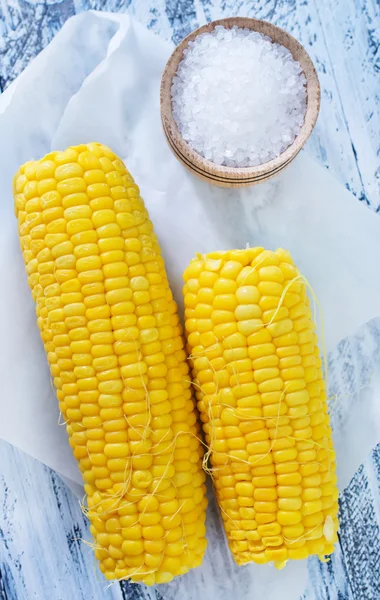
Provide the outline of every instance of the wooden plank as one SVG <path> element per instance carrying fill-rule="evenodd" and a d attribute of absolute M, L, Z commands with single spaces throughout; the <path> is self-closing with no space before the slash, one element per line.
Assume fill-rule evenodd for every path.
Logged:
<path fill-rule="evenodd" d="M 335 1 L 329 0 L 324 7 L 330 16 L 327 20 L 316 1 L 316 6 L 320 19 L 321 26 L 328 48 L 330 60 L 334 70 L 334 78 L 339 91 L 339 100 L 346 128 L 349 134 L 356 165 L 363 191 L 362 199 L 366 199 L 376 211 L 380 206 L 380 112 L 379 81 L 380 59 L 380 31 L 376 24 L 379 14 L 375 0 L 364 0 L 360 2 Z"/>
<path fill-rule="evenodd" d="M 119 585 L 112 586 L 109 590 L 105 591 L 107 583 L 98 569 L 96 571 L 92 549 L 80 540 L 91 541 L 87 519 L 83 514 L 77 500 L 56 474 L 33 459 L 2 441 L 1 446 L 2 466 L 0 478 L 0 569 L 7 600 L 27 600 L 48 598 L 52 600 L 83 600 L 103 598 L 107 600 L 122 600 L 123 596 Z"/>
<path fill-rule="evenodd" d="M 0 91 L 5 89 L 9 84 L 51 40 L 69 17 L 75 14 L 73 0 L 63 0 L 58 4 L 37 4 L 26 2 L 22 0 L 0 0 L 0 34 L 3 38 L 0 44 Z"/>
<path fill-rule="evenodd" d="M 341 543 L 349 582 L 355 600 L 364 600 L 380 598 L 380 538 L 379 485 L 380 443 L 359 469 L 351 481 L 350 485 L 340 499 L 341 513 L 341 528 L 344 533 L 341 537 Z"/>

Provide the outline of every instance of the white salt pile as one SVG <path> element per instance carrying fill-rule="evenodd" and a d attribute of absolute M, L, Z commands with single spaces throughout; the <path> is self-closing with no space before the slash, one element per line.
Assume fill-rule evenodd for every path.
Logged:
<path fill-rule="evenodd" d="M 268 37 L 253 31 L 236 27 L 228 29 L 218 25 L 212 32 L 199 35 L 188 45 L 173 81 L 171 90 L 173 115 L 183 139 L 198 153 L 214 163 L 231 167 L 242 167 L 255 166 L 269 161 L 280 155 L 293 141 L 300 131 L 306 111 L 306 79 L 299 63 L 294 60 L 289 50 L 273 41 Z"/>

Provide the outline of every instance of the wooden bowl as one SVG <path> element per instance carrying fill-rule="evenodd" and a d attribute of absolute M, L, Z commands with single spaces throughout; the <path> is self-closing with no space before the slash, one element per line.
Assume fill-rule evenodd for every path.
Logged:
<path fill-rule="evenodd" d="M 160 98 L 162 123 L 167 140 L 172 150 L 176 156 L 185 166 L 202 179 L 222 187 L 239 187 L 248 186 L 268 180 L 287 166 L 299 152 L 311 134 L 318 116 L 320 105 L 320 87 L 316 71 L 312 62 L 306 51 L 298 41 L 285 31 L 265 21 L 241 17 L 232 17 L 211 22 L 197 29 L 184 38 L 176 48 L 169 59 L 162 77 Z M 281 155 L 270 161 L 255 167 L 235 168 L 218 165 L 204 158 L 190 147 L 187 142 L 183 140 L 172 114 L 172 106 L 171 93 L 172 80 L 183 57 L 183 52 L 187 45 L 199 35 L 206 32 L 211 32 L 218 24 L 228 28 L 236 26 L 253 30 L 268 36 L 274 41 L 286 47 L 291 53 L 294 59 L 300 63 L 307 81 L 307 106 L 304 123 L 299 134 L 292 143 Z"/>

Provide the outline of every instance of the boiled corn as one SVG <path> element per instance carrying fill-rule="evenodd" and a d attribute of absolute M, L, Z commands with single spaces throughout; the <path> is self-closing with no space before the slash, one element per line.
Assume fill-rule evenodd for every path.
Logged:
<path fill-rule="evenodd" d="M 14 177 L 14 198 L 22 251 L 37 312 L 37 319 L 62 413 L 66 422 L 69 440 L 83 476 L 87 498 L 87 511 L 101 569 L 108 579 L 130 578 L 147 584 L 164 583 L 200 564 L 205 550 L 205 476 L 201 466 L 202 453 L 177 309 L 170 290 L 159 246 L 138 188 L 122 162 L 109 148 L 95 142 L 48 154 L 43 160 L 27 162 Z"/>
<path fill-rule="evenodd" d="M 251 248 L 246 250 L 215 253 L 194 258 L 184 273 L 185 326 L 199 413 L 211 455 L 212 475 L 231 551 L 237 563 L 242 564 L 252 561 L 261 564 L 273 561 L 280 567 L 289 559 L 300 559 L 316 554 L 321 556 L 330 554 L 337 539 L 338 490 L 336 485 L 335 462 L 320 355 L 305 284 L 287 251 L 268 252 L 261 248 Z"/>

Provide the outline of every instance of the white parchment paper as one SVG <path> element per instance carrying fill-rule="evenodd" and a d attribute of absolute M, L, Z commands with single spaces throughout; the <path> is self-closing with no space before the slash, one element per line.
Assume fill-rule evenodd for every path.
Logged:
<path fill-rule="evenodd" d="M 59 472 L 80 493 L 81 478 L 67 442 L 64 427 L 58 427 L 59 413 L 35 319 L 34 305 L 28 287 L 19 245 L 11 189 L 12 177 L 21 163 L 67 145 L 95 141 L 107 144 L 124 159 L 140 187 L 163 248 L 172 289 L 181 307 L 182 273 L 194 253 L 254 245 L 287 248 L 313 287 L 323 308 L 326 348 L 333 352 L 336 344 L 366 322 L 380 314 L 380 278 L 378 272 L 380 245 L 380 220 L 306 155 L 301 154 L 287 170 L 272 181 L 244 190 L 223 190 L 197 180 L 178 163 L 167 146 L 161 127 L 159 111 L 159 83 L 164 66 L 172 50 L 170 46 L 126 16 L 91 12 L 71 18 L 53 41 L 0 98 L 0 269 L 2 284 L 0 299 L 0 436 Z M 218 513 L 212 499 L 208 522 L 209 549 L 203 566 L 166 587 L 165 598 L 177 598 L 178 589 L 186 600 L 198 597 L 200 585 L 205 600 L 230 598 L 233 594 L 241 600 L 259 598 L 293 600 L 303 591 L 306 579 L 306 563 L 294 562 L 278 573 L 270 567 L 236 567 L 227 550 Z M 342 434 L 335 430 L 338 460 L 345 485 L 370 448 L 379 440 L 378 381 L 372 378 L 363 397 L 370 409 L 369 413 L 357 402 L 353 418 L 345 420 Z M 359 440 L 353 453 L 350 441 L 354 429 Z"/>

